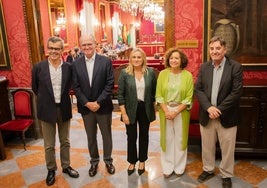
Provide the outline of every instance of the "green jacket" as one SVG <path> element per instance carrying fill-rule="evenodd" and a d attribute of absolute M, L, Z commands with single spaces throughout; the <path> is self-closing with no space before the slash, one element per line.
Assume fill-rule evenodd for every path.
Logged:
<path fill-rule="evenodd" d="M 123 69 L 120 74 L 118 82 L 118 101 L 119 105 L 125 105 L 126 112 L 129 118 L 131 124 L 133 124 L 136 120 L 136 112 L 138 104 L 136 87 L 135 78 L 134 76 L 127 73 L 126 73 L 125 69 Z M 146 114 L 148 118 L 149 121 L 151 122 L 155 120 L 155 110 L 154 105 L 155 99 L 156 81 L 156 77 L 154 72 L 152 68 L 148 68 L 146 73 L 144 74 L 145 86 L 145 91 L 144 98 Z"/>
<path fill-rule="evenodd" d="M 181 71 L 181 81 L 182 85 L 178 88 L 176 88 L 180 90 L 180 98 L 177 102 L 185 104 L 189 107 L 187 108 L 181 112 L 182 120 L 183 131 L 182 136 L 182 148 L 184 151 L 187 147 L 188 139 L 189 125 L 190 115 L 190 111 L 192 104 L 193 94 L 194 84 L 192 74 L 186 70 Z M 157 82 L 156 93 L 156 101 L 158 97 L 162 97 L 165 103 L 167 101 L 168 81 L 170 72 L 170 68 L 167 68 L 160 72 Z M 160 144 L 163 151 L 166 151 L 166 120 L 165 115 L 162 109 L 160 107 L 159 111 L 160 123 Z"/>

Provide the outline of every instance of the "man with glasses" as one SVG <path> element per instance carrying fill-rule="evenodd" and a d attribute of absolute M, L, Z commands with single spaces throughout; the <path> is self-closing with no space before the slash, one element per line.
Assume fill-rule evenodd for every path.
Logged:
<path fill-rule="evenodd" d="M 48 59 L 38 63 L 33 67 L 32 74 L 32 88 L 37 97 L 37 116 L 41 123 L 44 142 L 46 166 L 47 166 L 48 172 L 46 180 L 46 184 L 49 186 L 55 184 L 55 171 L 57 170 L 55 150 L 56 123 L 58 126 L 58 133 L 60 144 L 60 156 L 61 166 L 63 170 L 63 173 L 67 173 L 71 178 L 79 178 L 79 173 L 70 166 L 70 142 L 69 138 L 70 120 L 72 117 L 72 110 L 69 92 L 71 85 L 72 75 L 70 63 L 63 63 L 62 58 L 64 43 L 62 39 L 58 37 L 52 37 L 48 39 L 47 47 L 49 56 Z"/>

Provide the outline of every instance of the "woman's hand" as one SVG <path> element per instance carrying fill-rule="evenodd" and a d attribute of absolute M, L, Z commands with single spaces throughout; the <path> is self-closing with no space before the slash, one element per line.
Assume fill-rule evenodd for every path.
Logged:
<path fill-rule="evenodd" d="M 166 119 L 171 120 L 173 120 L 178 114 L 179 113 L 175 111 L 171 111 L 167 110 L 169 111 L 165 112 L 165 115 Z"/>
<path fill-rule="evenodd" d="M 129 118 L 127 114 L 125 113 L 126 114 L 122 114 L 122 120 L 126 125 L 130 124 Z"/>

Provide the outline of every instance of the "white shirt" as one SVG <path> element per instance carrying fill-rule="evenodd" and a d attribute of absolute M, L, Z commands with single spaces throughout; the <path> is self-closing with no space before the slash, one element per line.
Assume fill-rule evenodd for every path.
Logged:
<path fill-rule="evenodd" d="M 60 103 L 61 101 L 61 92 L 62 76 L 62 66 L 63 62 L 61 61 L 60 65 L 56 68 L 50 63 L 50 61 L 48 61 L 49 63 L 49 68 L 51 81 L 52 85 L 53 93 L 54 93 L 55 103 Z"/>
<path fill-rule="evenodd" d="M 143 78 L 142 76 L 141 80 L 139 80 L 136 78 L 135 77 L 136 84 L 137 98 L 139 100 L 144 101 L 145 86 L 144 76 Z"/>
<path fill-rule="evenodd" d="M 91 57 L 93 58 L 88 59 L 85 55 L 86 66 L 89 78 L 90 86 L 91 88 L 92 84 L 93 70 L 94 68 L 95 54 Z"/>

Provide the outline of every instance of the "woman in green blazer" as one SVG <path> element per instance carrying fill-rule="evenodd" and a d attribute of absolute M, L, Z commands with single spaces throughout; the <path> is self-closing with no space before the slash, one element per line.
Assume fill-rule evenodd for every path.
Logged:
<path fill-rule="evenodd" d="M 131 175 L 135 170 L 135 165 L 137 161 L 139 161 L 138 174 L 140 175 L 144 173 L 145 169 L 145 162 L 147 159 L 149 135 L 149 130 L 150 122 L 155 121 L 155 110 L 154 105 L 155 99 L 156 81 L 156 77 L 153 69 L 146 66 L 146 55 L 142 49 L 137 48 L 132 51 L 130 55 L 129 63 L 128 67 L 122 70 L 119 77 L 118 84 L 118 100 L 122 116 L 121 119 L 125 123 L 126 127 L 127 141 L 127 160 L 130 164 L 128 170 L 128 175 Z M 137 147 L 136 143 L 137 137 L 137 133 L 139 133 L 139 150 L 137 153 Z M 139 131 L 137 131 L 137 124 L 139 128 Z"/>

